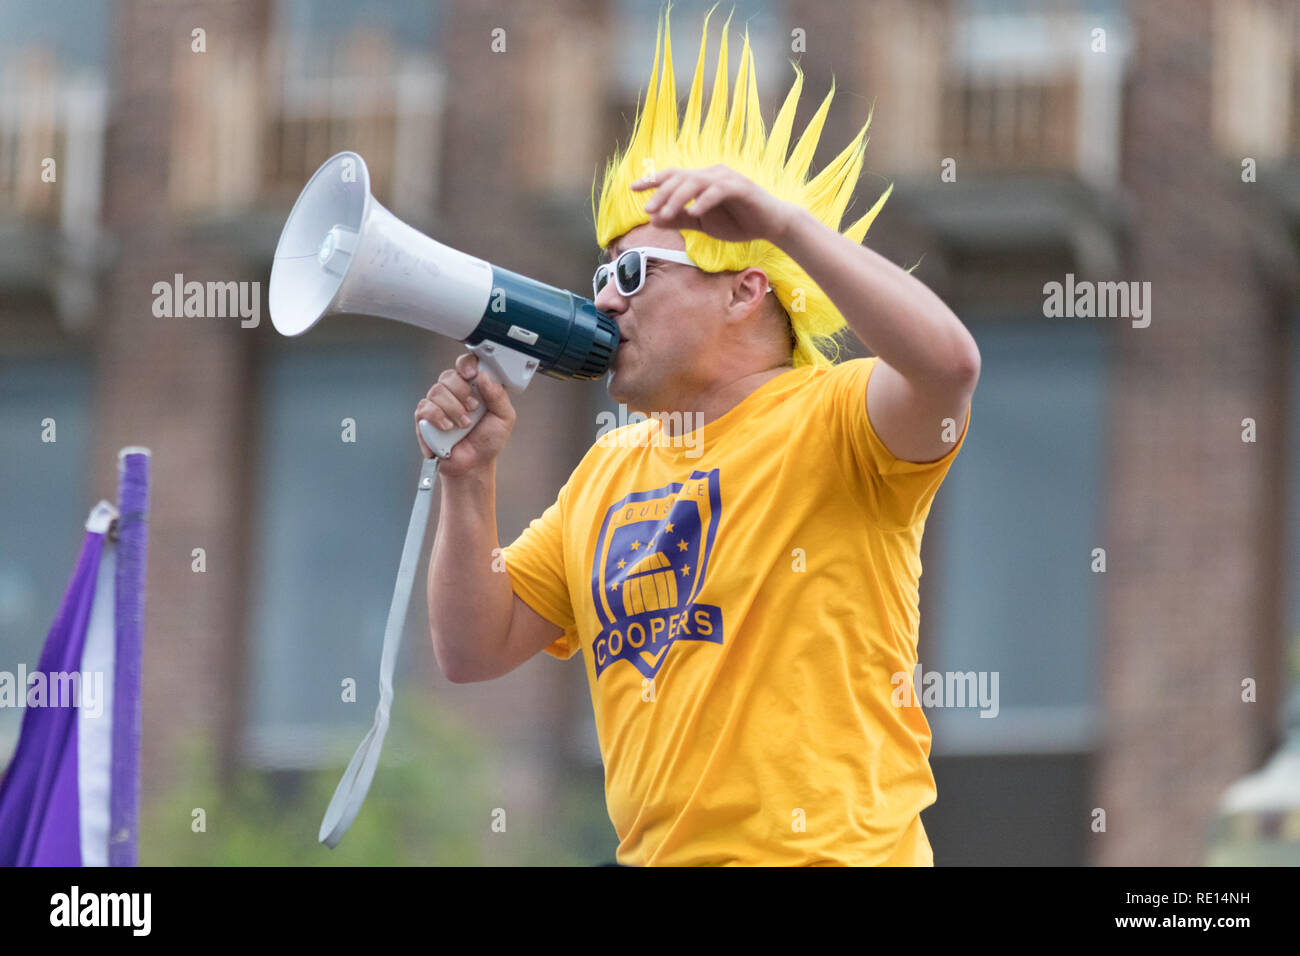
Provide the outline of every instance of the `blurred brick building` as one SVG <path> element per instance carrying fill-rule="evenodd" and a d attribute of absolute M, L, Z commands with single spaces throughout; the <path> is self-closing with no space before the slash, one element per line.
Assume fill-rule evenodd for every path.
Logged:
<path fill-rule="evenodd" d="M 1186 864 L 1202 862 L 1219 796 L 1281 746 L 1286 695 L 1300 685 L 1285 652 L 1300 630 L 1300 354 L 1295 302 L 1300 136 L 1296 4 L 1255 0 L 887 0 L 858 4 L 768 0 L 736 4 L 753 33 L 764 105 L 773 114 L 799 60 L 807 74 L 801 124 L 835 78 L 838 90 L 817 161 L 829 160 L 875 107 L 858 209 L 897 184 L 868 241 L 931 285 L 972 328 L 985 360 L 968 443 L 941 491 L 926 534 L 920 661 L 926 669 L 999 672 L 1000 715 L 931 711 L 939 802 L 924 815 L 939 863 Z M 0 437 L 0 669 L 34 659 L 65 580 L 82 514 L 107 491 L 119 446 L 150 445 L 155 466 L 147 625 L 144 796 L 166 789 L 173 757 L 189 735 L 213 741 L 222 765 L 304 770 L 345 760 L 369 722 L 375 660 L 418 460 L 410 420 L 416 401 L 458 352 L 455 344 L 378 320 L 333 320 L 302 339 L 280 340 L 263 309 L 272 251 L 293 198 L 320 161 L 347 147 L 367 157 L 379 200 L 440 242 L 581 293 L 596 259 L 589 209 L 592 177 L 627 127 L 650 68 L 657 3 L 573 0 L 529 6 L 450 0 L 353 4 L 296 0 L 113 0 L 87 16 L 79 5 L 30 4 L 0 54 Z M 450 685 L 436 669 L 418 599 L 409 622 L 402 693 L 424 688 L 491 741 L 501 799 L 537 820 L 565 779 L 600 790 L 601 774 L 582 665 L 541 658 L 490 684 Z M 499 471 L 499 531 L 503 545 L 547 505 L 595 435 L 604 389 L 539 380 L 528 392 Z M 1151 283 L 1151 321 L 1046 317 L 1043 285 L 1066 278 Z M 155 316 L 153 284 L 185 280 L 261 282 L 262 321 Z M 701 2 L 673 7 L 679 82 L 694 68 Z M 338 703 L 338 681 L 351 675 L 363 691 L 359 706 Z M 9 753 L 18 722 L 0 713 L 0 755 Z M 42 419 L 58 422 L 58 442 L 40 442 Z M 43 158 L 57 159 L 57 181 L 41 181 Z M 339 440 L 344 419 L 356 422 L 357 442 Z M 1255 681 L 1256 702 L 1242 703 L 1243 680 Z"/>

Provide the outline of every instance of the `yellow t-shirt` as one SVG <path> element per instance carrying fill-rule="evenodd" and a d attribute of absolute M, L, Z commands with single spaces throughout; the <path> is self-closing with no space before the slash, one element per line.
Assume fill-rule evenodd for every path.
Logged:
<path fill-rule="evenodd" d="M 907 463 L 890 454 L 869 423 L 865 402 L 867 380 L 878 359 L 866 357 L 834 366 L 794 368 L 767 381 L 725 414 L 686 436 L 669 436 L 655 419 L 625 426 L 597 439 L 546 511 L 503 552 L 514 590 L 531 608 L 566 632 L 546 652 L 564 660 L 582 650 L 605 772 L 607 809 L 620 842 L 616 859 L 628 865 L 933 864 L 932 851 L 918 815 L 938 796 L 929 763 L 931 733 L 920 706 L 895 706 L 917 665 L 919 549 L 932 498 L 965 439 L 969 411 L 953 449 L 935 463 Z"/>

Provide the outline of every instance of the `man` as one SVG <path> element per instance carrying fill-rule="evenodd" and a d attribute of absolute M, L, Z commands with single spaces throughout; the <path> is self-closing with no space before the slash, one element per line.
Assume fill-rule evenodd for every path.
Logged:
<path fill-rule="evenodd" d="M 429 616 L 438 664 L 454 682 L 492 680 L 543 650 L 563 660 L 582 652 L 606 775 L 607 803 L 623 864 L 933 864 L 919 814 L 935 800 L 928 726 L 918 706 L 896 706 L 917 664 L 919 548 L 932 499 L 964 439 L 980 362 L 975 342 L 957 318 L 918 280 L 859 244 L 883 199 L 842 235 L 836 230 L 861 168 L 863 133 L 811 182 L 806 175 L 834 88 L 786 160 L 801 73 L 765 138 L 746 35 L 731 111 L 727 107 L 726 27 L 709 109 L 701 124 L 704 44 L 680 130 L 666 22 L 646 100 L 627 150 L 606 168 L 595 224 L 605 260 L 596 274 L 596 306 L 617 320 L 622 338 L 609 378 L 610 396 L 651 418 L 598 438 L 549 508 L 504 551 L 507 574 L 493 574 L 490 557 L 497 545 L 494 464 L 515 420 L 504 389 L 466 355 L 431 388 L 415 415 L 447 430 L 474 404 L 473 379 L 488 412 L 442 467 L 442 505 L 428 581 Z M 826 354 L 846 322 L 875 356 L 832 365 Z"/>

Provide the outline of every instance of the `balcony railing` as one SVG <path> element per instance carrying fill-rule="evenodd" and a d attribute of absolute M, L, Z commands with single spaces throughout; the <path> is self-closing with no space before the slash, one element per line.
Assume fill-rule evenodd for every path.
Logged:
<path fill-rule="evenodd" d="M 962 158 L 965 165 L 1012 170 L 1069 168 L 1075 163 L 1073 128 L 1078 108 L 1079 86 L 1070 79 L 968 76 L 951 83 L 944 90 L 942 142 L 945 154 Z"/>
<path fill-rule="evenodd" d="M 941 141 L 945 156 L 961 156 L 967 168 L 1025 171 L 1066 171 L 1104 189 L 1118 182 L 1123 79 L 1129 54 L 1127 34 L 1118 23 L 1082 12 L 1069 3 L 1004 13 L 971 12 L 957 16 L 953 24 L 943 86 Z"/>
<path fill-rule="evenodd" d="M 937 160 L 952 157 L 963 172 L 1065 173 L 1106 190 L 1116 185 L 1119 172 L 1122 90 L 1130 54 L 1131 32 L 1117 14 L 1085 10 L 1082 4 L 1065 2 L 1020 5 L 1010 9 L 992 5 L 916 0 L 910 3 L 889 3 L 864 18 L 867 65 L 862 80 L 881 105 L 880 125 L 873 131 L 874 164 L 885 171 L 937 176 Z M 1104 30 L 1105 50 L 1096 49 L 1098 27 Z"/>
<path fill-rule="evenodd" d="M 62 76 L 55 67 L 52 53 L 34 48 L 22 56 L 0 77 L 0 218 L 47 224 L 70 232 L 99 223 L 103 183 L 102 173 L 107 96 L 102 80 L 93 76 Z M 52 174 L 52 182 L 44 176 L 47 170 Z"/>
<path fill-rule="evenodd" d="M 0 243 L 0 276 L 6 284 L 43 285 L 50 291 L 61 320 L 71 327 L 86 319 L 94 303 L 94 276 L 101 258 L 104 147 L 108 97 L 103 79 L 95 74 L 69 73 L 58 68 L 52 50 L 33 46 L 12 60 L 0 77 L 0 228 L 12 241 Z"/>
<path fill-rule="evenodd" d="M 339 61 L 326 70 L 311 70 L 292 44 L 272 40 L 266 49 L 253 53 L 211 51 L 202 58 L 189 58 L 178 63 L 170 190 L 172 207 L 187 214 L 237 215 L 258 208 L 288 205 L 322 161 L 341 149 L 355 149 L 365 157 L 375 193 L 401 216 L 417 222 L 431 217 L 436 199 L 444 76 L 431 57 L 398 54 L 383 33 L 359 32 L 351 36 Z"/>

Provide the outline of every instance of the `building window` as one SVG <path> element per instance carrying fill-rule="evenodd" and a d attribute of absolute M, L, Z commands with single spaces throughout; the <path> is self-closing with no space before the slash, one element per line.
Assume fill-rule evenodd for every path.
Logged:
<path fill-rule="evenodd" d="M 418 352 L 407 348 L 354 347 L 280 352 L 267 361 L 263 375 L 258 502 L 249 608 L 246 758 L 252 764 L 285 768 L 314 766 L 346 760 L 370 723 L 377 700 L 379 652 L 421 460 L 414 435 L 412 410 L 429 385 Z M 424 643 L 422 588 L 416 585 L 403 646 L 404 659 Z M 356 703 L 343 702 L 343 680 L 356 680 Z M 343 441 L 348 419 L 355 423 L 355 442 Z"/>
<path fill-rule="evenodd" d="M 996 719 L 984 718 L 972 707 L 928 711 L 936 754 L 1079 752 L 1091 749 L 1095 722 L 1099 575 L 1091 571 L 1093 548 L 1104 547 L 1105 414 L 1108 385 L 1108 341 L 1104 329 L 1086 325 L 1042 327 L 1010 323 L 980 326 L 976 332 L 983 361 L 980 385 L 974 400 L 971 435 L 935 501 L 933 520 L 936 536 L 926 538 L 927 573 L 933 561 L 919 643 L 923 671 L 997 672 L 999 704 Z"/>

